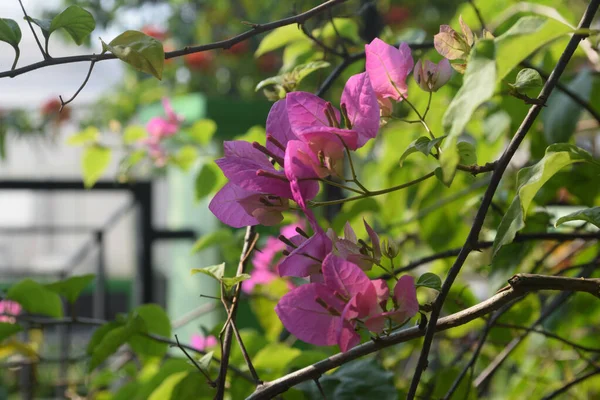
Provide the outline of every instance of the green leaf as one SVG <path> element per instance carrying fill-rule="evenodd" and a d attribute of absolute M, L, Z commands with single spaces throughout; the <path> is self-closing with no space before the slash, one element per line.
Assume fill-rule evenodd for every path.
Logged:
<path fill-rule="evenodd" d="M 132 311 L 143 320 L 146 328 L 145 332 L 155 334 L 167 338 L 171 336 L 171 323 L 169 318 L 161 306 L 155 304 L 144 304 Z M 132 349 L 139 355 L 155 357 L 161 357 L 167 352 L 168 344 L 155 341 L 142 335 L 135 335 L 130 338 L 128 342 Z"/>
<path fill-rule="evenodd" d="M 294 68 L 291 73 L 296 83 L 299 84 L 305 77 L 318 70 L 330 67 L 331 63 L 324 61 L 314 61 L 308 63 L 299 65 Z"/>
<path fill-rule="evenodd" d="M 274 310 L 279 298 L 280 298 L 289 291 L 288 283 L 281 279 L 276 279 L 268 283 L 256 285 L 253 292 L 257 296 L 250 302 L 250 306 L 258 321 L 265 333 L 265 337 L 271 341 L 276 341 L 283 329 L 283 325 Z"/>
<path fill-rule="evenodd" d="M 145 326 L 144 321 L 140 316 L 136 316 L 129 319 L 126 325 L 120 326 L 110 329 L 103 335 L 98 344 L 94 346 L 91 355 L 90 363 L 88 367 L 88 371 L 92 371 L 113 354 L 135 334 L 140 333 L 145 331 Z"/>
<path fill-rule="evenodd" d="M 259 57 L 264 54 L 277 49 L 295 41 L 302 40 L 308 40 L 302 31 L 297 25 L 293 24 L 294 25 L 289 25 L 278 28 L 272 31 L 264 37 L 254 55 L 255 57 Z"/>
<path fill-rule="evenodd" d="M 399 162 L 400 168 L 408 156 L 412 154 L 417 152 L 421 152 L 427 156 L 428 156 L 427 149 L 430 142 L 430 138 L 422 136 L 417 139 L 411 143 L 401 156 Z"/>
<path fill-rule="evenodd" d="M 536 70 L 528 68 L 523 68 L 517 75 L 516 80 L 514 84 L 510 84 L 508 85 L 520 92 L 530 89 L 540 88 L 544 84 L 540 75 Z"/>
<path fill-rule="evenodd" d="M 221 278 L 221 281 L 225 287 L 225 288 L 229 290 L 239 283 L 249 279 L 252 277 L 248 274 L 243 273 L 245 274 L 238 275 L 234 277 L 227 277 Z"/>
<path fill-rule="evenodd" d="M 158 79 L 162 79 L 163 68 L 164 64 L 164 50 L 162 44 L 157 40 L 138 31 L 128 30 L 115 38 L 108 44 L 102 41 L 103 52 L 109 51 L 123 61 L 129 64 L 137 70 L 143 72 L 153 75 Z"/>
<path fill-rule="evenodd" d="M 287 365 L 301 354 L 301 350 L 296 348 L 292 348 L 281 343 L 271 343 L 260 350 L 252 359 L 255 368 L 261 372 L 260 376 L 267 380 L 276 378 L 286 370 Z"/>
<path fill-rule="evenodd" d="M 463 85 L 450 104 L 443 117 L 443 126 L 448 135 L 442 147 L 443 151 L 439 158 L 443 174 L 443 182 L 447 185 L 451 183 L 456 171 L 456 167 L 460 161 L 460 157 L 457 147 L 457 140 L 477 108 L 493 96 L 495 87 L 496 75 L 496 67 L 494 43 L 491 39 L 478 41 L 471 52 L 467 68 L 465 73 Z"/>
<path fill-rule="evenodd" d="M 525 218 L 528 209 L 534 197 L 540 188 L 553 176 L 564 167 L 574 163 L 585 162 L 596 165 L 596 167 L 600 165 L 588 152 L 570 144 L 555 144 L 548 147 L 545 155 L 539 162 L 532 166 L 523 169 L 519 171 L 517 179 L 517 194 L 501 221 L 497 231 L 493 246 L 493 255 L 495 256 L 500 248 L 504 245 L 512 242 L 517 232 L 521 230 L 525 225 Z"/>
<path fill-rule="evenodd" d="M 49 289 L 58 294 L 64 296 L 67 301 L 72 304 L 76 301 L 80 294 L 95 278 L 95 274 L 87 274 L 80 276 L 74 276 L 60 281 L 45 285 Z"/>
<path fill-rule="evenodd" d="M 223 278 L 225 269 L 225 262 L 220 264 L 202 268 L 195 268 L 191 270 L 192 275 L 197 273 L 201 273 L 211 277 L 219 282 Z"/>
<path fill-rule="evenodd" d="M 142 139 L 147 137 L 146 131 L 144 127 L 139 125 L 129 125 L 124 131 L 123 136 L 123 140 L 126 145 L 130 145 L 135 143 Z"/>
<path fill-rule="evenodd" d="M 217 186 L 219 178 L 212 163 L 208 163 L 203 165 L 195 180 L 195 193 L 196 201 L 200 200 L 212 193 Z"/>
<path fill-rule="evenodd" d="M 417 287 L 425 287 L 433 289 L 440 292 L 442 283 L 441 279 L 437 274 L 427 272 L 420 276 L 415 285 Z"/>
<path fill-rule="evenodd" d="M 195 146 L 190 145 L 186 145 L 179 150 L 175 156 L 174 162 L 182 169 L 185 171 L 189 170 L 195 162 L 198 156 L 198 152 Z"/>
<path fill-rule="evenodd" d="M 110 164 L 112 150 L 110 148 L 99 145 L 93 145 L 85 148 L 82 158 L 82 171 L 85 188 L 91 188 L 102 175 Z"/>
<path fill-rule="evenodd" d="M 59 295 L 50 290 L 41 284 L 27 278 L 10 287 L 6 295 L 7 299 L 16 301 L 22 306 L 25 311 L 34 314 L 39 314 L 59 318 L 63 316 L 63 307 Z"/>
<path fill-rule="evenodd" d="M 88 144 L 96 142 L 99 138 L 100 134 L 99 130 L 95 127 L 89 127 L 78 133 L 72 135 L 67 139 L 66 143 L 69 145 L 75 146 Z"/>
<path fill-rule="evenodd" d="M 594 207 L 575 212 L 567 215 L 560 218 L 556 221 L 555 226 L 558 226 L 566 222 L 573 221 L 585 221 L 594 225 L 600 229 L 600 207 Z"/>
<path fill-rule="evenodd" d="M 76 5 L 71 5 L 52 19 L 49 29 L 48 36 L 53 32 L 59 29 L 64 29 L 73 39 L 77 45 L 81 45 L 86 37 L 95 29 L 95 20 L 91 13 Z"/>
<path fill-rule="evenodd" d="M 232 241 L 234 237 L 230 229 L 221 229 L 202 236 L 197 240 L 192 249 L 192 253 L 195 253 L 215 245 L 224 244 L 224 243 Z"/>
<path fill-rule="evenodd" d="M 285 76 L 283 75 L 279 75 L 271 77 L 270 77 L 263 80 L 258 83 L 254 91 L 258 91 L 263 88 L 270 85 L 283 85 L 285 82 Z"/>
<path fill-rule="evenodd" d="M 494 40 L 496 44 L 497 73 L 496 82 L 500 82 L 509 72 L 530 55 L 539 48 L 564 35 L 573 31 L 570 27 L 554 19 L 540 16 L 526 16 L 521 18 L 506 32 Z"/>
<path fill-rule="evenodd" d="M 207 146 L 211 141 L 213 137 L 217 130 L 217 125 L 213 120 L 207 119 L 202 119 L 195 122 L 192 126 L 187 132 L 190 137 L 197 143 L 202 146 Z"/>
<path fill-rule="evenodd" d="M 23 329 L 20 325 L 16 323 L 4 322 L 0 322 L 0 343 L 6 339 L 19 332 L 23 330 Z"/>
<path fill-rule="evenodd" d="M 555 90 L 548 100 L 547 107 L 543 110 L 542 117 L 544 132 L 544 136 L 548 144 L 563 142 L 568 142 L 572 136 L 582 112 L 582 107 L 561 91 Z M 580 72 L 575 79 L 568 84 L 568 88 L 579 96 L 583 100 L 589 102 L 591 98 L 593 85 L 594 77 L 591 71 L 586 69 Z"/>
<path fill-rule="evenodd" d="M 465 165 L 470 165 L 477 164 L 477 160 L 476 149 L 474 145 L 465 141 L 457 143 L 457 149 L 461 163 Z"/>
<path fill-rule="evenodd" d="M 208 373 L 210 364 L 213 358 L 214 351 L 210 351 L 205 354 L 199 359 L 197 363 L 200 368 L 204 371 Z"/>
<path fill-rule="evenodd" d="M 86 354 L 91 355 L 96 347 L 102 340 L 107 333 L 118 327 L 122 326 L 122 324 L 114 321 L 103 324 L 95 330 L 86 348 Z"/>
<path fill-rule="evenodd" d="M 152 393 L 148 398 L 148 400 L 165 400 L 172 399 L 172 394 L 176 387 L 190 372 L 188 371 L 181 372 L 177 372 L 172 374 L 162 381 L 162 382 Z"/>
<path fill-rule="evenodd" d="M 398 391 L 394 385 L 393 373 L 385 370 L 372 358 L 365 358 L 346 364 L 342 366 L 332 374 L 324 375 L 319 378 L 319 382 L 325 393 L 326 399 L 345 400 L 396 400 L 401 397 Z M 314 382 L 305 382 L 296 387 L 305 393 L 307 398 L 314 399 L 324 398 Z"/>
<path fill-rule="evenodd" d="M 22 36 L 21 31 L 18 25 L 14 20 L 10 19 L 0 18 L 0 41 L 5 42 L 9 44 L 17 51 Z"/>

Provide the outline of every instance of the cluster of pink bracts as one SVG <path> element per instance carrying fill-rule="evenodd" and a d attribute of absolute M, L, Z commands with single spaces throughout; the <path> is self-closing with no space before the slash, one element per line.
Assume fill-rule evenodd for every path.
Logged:
<path fill-rule="evenodd" d="M 381 250 L 378 236 L 365 221 L 371 245 L 358 240 L 350 225 L 346 225 L 344 238 L 338 238 L 332 231 L 324 232 L 306 205 L 319 191 L 318 180 L 330 176 L 341 177 L 344 153 L 358 149 L 377 136 L 382 119 L 391 116 L 394 101 L 402 101 L 408 95 L 406 80 L 414 64 L 409 46 L 404 42 L 397 48 L 376 39 L 366 46 L 366 72 L 351 76 L 342 92 L 339 110 L 328 102 L 308 92 L 292 92 L 272 106 L 266 122 L 266 147 L 256 142 L 232 141 L 224 142 L 224 157 L 216 161 L 229 181 L 214 197 L 208 208 L 224 223 L 236 228 L 260 224 L 269 226 L 279 224 L 283 219 L 282 212 L 290 209 L 290 199 L 306 214 L 314 234 L 309 237 L 301 228 L 280 236 L 280 241 L 270 238 L 253 271 L 252 278 L 243 285 L 244 291 L 251 291 L 254 285 L 266 283 L 278 276 L 309 277 L 310 282 L 294 288 L 281 299 L 275 309 L 284 326 L 299 339 L 315 345 L 338 345 L 343 352 L 360 342 L 359 327 L 378 334 L 386 329 L 400 326 L 419 312 L 414 278 L 403 275 L 396 283 L 391 300 L 387 283 L 382 280 L 370 280 L 365 273 L 381 260 Z M 451 78 L 451 68 L 447 59 L 437 64 L 419 61 L 414 71 L 415 80 L 423 90 L 434 92 Z M 283 250 L 286 255 L 273 269 L 267 266 L 273 262 L 276 253 Z"/>

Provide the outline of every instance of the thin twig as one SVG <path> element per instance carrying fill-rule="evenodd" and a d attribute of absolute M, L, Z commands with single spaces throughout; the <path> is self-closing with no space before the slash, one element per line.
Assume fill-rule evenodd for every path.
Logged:
<path fill-rule="evenodd" d="M 496 327 L 501 327 L 535 333 L 545 336 L 545 337 L 557 340 L 574 348 L 587 352 L 591 352 L 600 353 L 600 348 L 593 348 L 581 345 L 564 338 L 558 335 L 543 329 L 539 328 L 522 326 L 514 324 L 496 322 Z"/>
<path fill-rule="evenodd" d="M 221 352 L 222 356 L 219 373 L 217 380 L 217 392 L 215 396 L 215 400 L 223 400 L 225 393 L 225 384 L 230 355 L 233 330 L 232 324 L 226 322 L 221 342 Z M 256 241 L 256 236 L 254 227 L 250 226 L 246 228 L 243 248 L 241 254 L 236 275 L 240 275 L 244 273 L 248 258 Z M 228 321 L 234 321 L 237 311 L 237 307 L 239 303 L 239 298 L 241 291 L 241 282 L 235 288 L 234 296 L 231 302 L 231 306 L 228 312 Z"/>
<path fill-rule="evenodd" d="M 28 15 L 21 0 L 18 0 L 21 8 L 23 12 L 25 19 L 27 22 L 29 26 L 41 53 L 45 60 L 49 59 L 49 55 L 45 52 L 43 47 L 35 31 Z M 15 72 L 15 69 L 11 70 Z"/>
<path fill-rule="evenodd" d="M 343 3 L 348 0 L 329 0 L 305 12 L 293 16 L 268 23 L 262 24 L 253 24 L 251 29 L 229 39 L 198 46 L 187 46 L 181 49 L 165 53 L 165 59 L 183 56 L 183 55 L 218 49 L 228 49 L 238 43 L 265 32 L 271 31 L 277 28 L 294 24 L 301 24 L 312 17 L 325 11 L 339 4 Z M 0 78 L 9 77 L 14 77 L 30 71 L 54 65 L 79 62 L 94 61 L 98 62 L 117 58 L 113 53 L 105 53 L 100 55 L 84 55 L 54 58 L 47 57 L 42 61 L 9 71 L 0 72 Z"/>
<path fill-rule="evenodd" d="M 571 381 L 543 398 L 542 400 L 550 400 L 566 392 L 574 386 L 600 373 L 600 368 L 597 368 Z"/>
<path fill-rule="evenodd" d="M 329 53 L 335 55 L 339 57 L 343 57 L 346 55 L 345 54 L 331 47 L 326 44 L 321 40 L 313 35 L 310 31 L 306 24 L 301 24 L 300 26 L 304 34 L 318 46 L 322 48 L 326 53 Z"/>
<path fill-rule="evenodd" d="M 549 78 L 546 82 L 538 97 L 542 104 L 534 104 L 531 108 L 508 146 L 500 158 L 491 178 L 490 183 L 484 195 L 483 201 L 479 208 L 468 236 L 461 250 L 449 272 L 437 297 L 428 323 L 421 353 L 412 379 L 407 398 L 409 400 L 413 400 L 416 394 L 422 374 L 428 365 L 428 356 L 436 329 L 436 323 L 440 315 L 443 304 L 453 284 L 469 254 L 476 248 L 472 245 L 477 242 L 479 234 L 483 226 L 484 221 L 491 202 L 502 177 L 514 154 L 543 108 L 543 104 L 547 100 L 578 46 L 580 41 L 586 36 L 577 34 L 572 36 L 569 42 Z M 579 28 L 588 28 L 598 8 L 600 0 L 591 0 L 580 23 Z"/>
<path fill-rule="evenodd" d="M 242 354 L 250 372 L 255 381 L 256 385 L 262 384 L 263 381 L 260 379 L 254 367 L 240 334 L 234 321 L 232 320 L 229 322 L 232 326 L 234 333 Z"/>
<path fill-rule="evenodd" d="M 481 13 L 479 9 L 476 5 L 474 0 L 468 0 L 471 6 L 475 12 L 480 24 L 482 30 L 487 30 L 485 21 L 483 18 Z"/>
<path fill-rule="evenodd" d="M 64 102 L 62 96 L 59 96 L 60 102 L 61 102 L 61 106 L 58 112 L 62 112 L 64 106 L 70 103 L 75 99 L 85 86 L 87 83 L 90 77 L 94 67 L 96 61 L 92 61 L 91 60 L 89 69 L 87 74 L 83 82 L 75 93 L 71 98 Z"/>
<path fill-rule="evenodd" d="M 566 292 L 574 292 L 581 291 L 589 293 L 597 293 L 600 289 L 600 279 L 591 279 L 556 277 L 549 277 L 557 280 L 549 282 L 546 275 L 516 275 L 509 281 L 513 285 L 508 289 L 498 293 L 485 301 L 454 314 L 438 319 L 435 326 L 436 331 L 442 331 L 460 326 L 495 311 L 512 302 L 525 296 L 529 293 L 544 290 L 560 290 Z M 418 326 L 414 326 L 409 328 L 393 332 L 388 336 L 382 336 L 376 341 L 371 341 L 355 347 L 345 352 L 336 354 L 309 366 L 259 386 L 255 392 L 246 399 L 249 400 L 270 399 L 277 395 L 302 382 L 311 380 L 320 377 L 323 373 L 359 358 L 397 344 L 409 341 L 424 336 L 425 331 Z"/>
<path fill-rule="evenodd" d="M 483 389 L 503 363 L 507 360 L 510 355 L 527 336 L 530 332 L 525 332 L 521 335 L 511 340 L 499 354 L 494 359 L 473 381 L 474 386 L 482 393 Z M 534 327 L 542 323 L 561 307 L 574 294 L 571 292 L 564 292 L 557 296 L 546 306 L 545 306 L 537 319 L 531 326 Z M 599 260 L 597 260 L 590 264 L 583 266 L 579 275 L 580 278 L 585 278 L 590 276 Z"/>
<path fill-rule="evenodd" d="M 208 371 L 204 371 L 201 367 L 196 361 L 193 357 L 191 357 L 184 347 L 180 344 L 177 334 L 174 335 L 176 340 L 177 346 L 200 372 L 207 379 L 207 383 L 212 387 L 216 387 L 216 383 L 211 379 L 208 373 Z"/>

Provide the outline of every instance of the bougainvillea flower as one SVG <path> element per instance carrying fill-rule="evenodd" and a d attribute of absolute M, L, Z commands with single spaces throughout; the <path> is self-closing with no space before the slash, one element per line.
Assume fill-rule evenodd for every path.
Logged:
<path fill-rule="evenodd" d="M 309 238 L 304 240 L 297 236 L 291 241 L 295 243 L 302 242 L 298 247 L 292 250 L 289 255 L 282 260 L 278 268 L 280 276 L 307 277 L 311 277 L 312 280 L 319 279 L 316 275 L 321 275 L 322 260 L 332 251 L 332 242 L 322 230 L 317 230 L 314 235 Z"/>
<path fill-rule="evenodd" d="M 176 134 L 179 130 L 180 126 L 183 121 L 183 117 L 175 113 L 168 99 L 164 97 L 162 101 L 167 118 L 159 117 L 154 117 L 147 123 L 146 128 L 150 137 L 159 140 Z"/>
<path fill-rule="evenodd" d="M 418 313 L 419 309 L 419 305 L 416 295 L 416 289 L 414 277 L 406 275 L 400 277 L 394 288 L 394 294 L 392 299 L 394 304 L 394 310 L 386 311 L 379 314 L 370 316 L 365 322 L 365 325 L 370 331 L 378 333 L 382 332 L 385 325 L 386 320 L 390 319 L 395 323 L 401 325 Z M 387 297 L 383 300 L 384 289 L 379 285 L 380 301 L 380 306 L 385 310 L 385 303 L 387 303 Z"/>
<path fill-rule="evenodd" d="M 365 318 L 379 309 L 377 292 L 376 288 L 369 279 L 359 267 L 330 253 L 323 262 L 323 283 L 312 283 L 301 286 L 291 291 L 282 298 L 275 309 L 284 326 L 297 338 L 311 344 L 320 345 L 339 345 L 342 351 L 346 351 L 360 342 L 360 337 L 355 330 L 356 323 L 355 319 Z"/>
<path fill-rule="evenodd" d="M 380 108 L 368 74 L 366 73 L 357 74 L 350 77 L 345 86 L 342 94 L 340 102 L 347 112 L 347 116 L 350 124 L 350 128 L 358 133 L 358 140 L 357 147 L 362 147 L 368 140 L 376 137 L 379 127 Z"/>
<path fill-rule="evenodd" d="M 277 258 L 282 251 L 286 249 L 287 245 L 276 237 L 269 237 L 264 246 L 255 252 L 252 261 L 253 268 L 250 274 L 250 278 L 242 282 L 242 290 L 246 293 L 251 293 L 257 284 L 267 284 L 279 277 L 278 268 L 278 262 Z M 292 237 L 299 236 L 295 228 L 301 228 L 305 225 L 302 222 L 283 226 L 280 231 L 281 235 L 288 237 Z M 289 283 L 290 289 L 294 286 Z"/>
<path fill-rule="evenodd" d="M 414 64 L 410 48 L 406 42 L 400 44 L 399 48 L 389 45 L 376 37 L 371 43 L 365 45 L 366 61 L 365 67 L 370 79 L 373 88 L 378 98 L 384 99 L 391 98 L 397 101 L 402 101 L 402 95 L 406 96 L 408 90 L 406 82 L 406 78 L 412 69 Z"/>
<path fill-rule="evenodd" d="M 374 262 L 378 262 L 381 258 L 381 253 L 380 244 L 378 236 L 373 229 L 369 226 L 367 222 L 363 220 L 366 229 L 371 242 L 371 248 L 367 247 L 365 242 L 360 242 L 348 221 L 344 227 L 344 238 L 339 238 L 332 229 L 328 230 L 327 234 L 333 244 L 333 253 L 344 259 L 354 263 L 364 270 L 370 270 Z"/>
<path fill-rule="evenodd" d="M 452 75 L 452 68 L 448 59 L 443 58 L 438 64 L 436 64 L 428 60 L 424 62 L 418 60 L 415 66 L 413 74 L 416 82 L 424 91 L 431 92 L 436 92 L 441 87 L 448 82 Z"/>
<path fill-rule="evenodd" d="M 266 132 L 267 136 L 266 147 L 272 153 L 282 158 L 284 157 L 286 147 L 289 141 L 298 139 L 292 131 L 288 116 L 287 107 L 287 99 L 282 99 L 274 103 L 269 112 L 266 123 Z"/>
<path fill-rule="evenodd" d="M 0 300 L 0 322 L 10 323 L 14 324 L 16 321 L 15 315 L 16 316 L 21 313 L 22 308 L 20 304 L 16 302 L 9 300 Z"/>
<path fill-rule="evenodd" d="M 294 197 L 292 193 L 291 185 L 283 171 L 275 169 L 265 154 L 259 150 L 250 143 L 242 141 L 229 141 L 224 143 L 224 157 L 215 161 L 229 181 L 215 196 L 209 205 L 209 209 L 223 222 L 234 227 L 239 227 L 258 224 L 269 225 L 275 225 L 283 219 L 281 213 L 289 208 L 288 199 L 298 197 L 310 199 L 318 194 L 319 186 L 316 181 L 304 181 L 296 183 L 298 194 Z"/>
<path fill-rule="evenodd" d="M 218 342 L 215 336 L 211 335 L 205 337 L 205 336 L 194 334 L 191 340 L 191 346 L 200 351 L 204 351 L 209 348 L 215 347 Z"/>
<path fill-rule="evenodd" d="M 289 201 L 280 197 L 268 194 L 251 192 L 229 182 L 214 196 L 209 205 L 210 211 L 222 222 L 230 226 L 237 228 L 261 224 L 267 226 L 278 225 L 283 219 L 282 212 L 289 209 Z"/>

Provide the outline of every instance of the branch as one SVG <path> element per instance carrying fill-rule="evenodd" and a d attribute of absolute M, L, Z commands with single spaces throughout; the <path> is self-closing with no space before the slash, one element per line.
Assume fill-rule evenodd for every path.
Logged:
<path fill-rule="evenodd" d="M 481 392 L 497 370 L 510 355 L 515 348 L 521 343 L 523 339 L 527 337 L 528 332 L 511 340 L 505 347 L 484 370 L 480 372 L 478 376 L 472 381 L 475 387 Z M 546 307 L 545 305 L 537 320 L 530 326 L 534 327 L 541 324 L 562 306 L 572 296 L 573 292 L 564 292 L 554 298 Z M 587 265 L 582 265 L 577 279 L 581 279 L 589 277 L 597 266 L 597 260 Z"/>
<path fill-rule="evenodd" d="M 207 382 L 210 386 L 214 388 L 216 385 L 214 381 L 212 380 L 207 372 L 203 370 L 193 357 L 191 357 L 184 347 L 180 344 L 177 334 L 175 337 L 177 345 L 180 349 L 185 355 L 188 359 L 207 380 Z"/>
<path fill-rule="evenodd" d="M 82 90 L 87 83 L 90 77 L 96 61 L 91 61 L 89 69 L 87 74 L 83 82 L 79 88 L 71 98 L 66 101 L 63 101 L 62 96 L 59 96 L 60 102 L 61 102 L 61 106 L 59 112 L 63 111 L 64 106 L 72 102 L 78 95 Z"/>
<path fill-rule="evenodd" d="M 517 243 L 540 240 L 555 241 L 559 243 L 575 240 L 600 240 L 600 231 L 596 232 L 571 232 L 567 233 L 553 232 L 525 233 L 516 235 L 512 243 Z M 393 270 L 393 275 L 395 275 L 415 269 L 420 266 L 440 259 L 458 256 L 463 248 L 456 248 L 447 250 L 424 257 L 410 262 L 404 266 Z M 494 241 L 480 241 L 472 245 L 474 249 L 481 250 L 492 247 Z M 383 279 L 387 280 L 392 278 L 392 274 L 385 273 L 375 279 Z"/>
<path fill-rule="evenodd" d="M 517 274 L 509 280 L 511 287 L 474 306 L 438 320 L 435 326 L 435 331 L 442 331 L 463 325 L 477 318 L 481 317 L 525 296 L 529 293 L 544 290 L 579 291 L 595 294 L 600 293 L 600 279 L 591 279 L 556 277 L 528 274 Z M 388 336 L 384 336 L 375 341 L 371 341 L 355 347 L 344 353 L 339 353 L 314 364 L 259 386 L 255 392 L 246 399 L 250 400 L 269 399 L 302 382 L 318 378 L 325 372 L 359 358 L 391 346 L 424 336 L 425 332 L 417 326 L 394 332 Z M 543 285 L 548 283 L 548 287 Z"/>
<path fill-rule="evenodd" d="M 501 179 L 507 167 L 515 153 L 539 114 L 578 46 L 580 41 L 586 36 L 578 34 L 572 36 L 563 53 L 538 97 L 541 102 L 532 106 L 510 143 L 500 158 L 492 175 L 491 180 L 475 218 L 467 239 L 449 272 L 435 301 L 426 331 L 421 352 L 409 390 L 407 400 L 414 400 L 421 377 L 428 364 L 428 356 L 436 329 L 436 323 L 439 317 L 444 302 L 453 284 L 469 254 L 476 249 L 473 244 L 477 242 L 488 210 Z M 588 6 L 579 25 L 579 29 L 589 28 L 591 22 L 598 8 L 600 0 L 592 0 Z"/>
<path fill-rule="evenodd" d="M 100 319 L 86 318 L 70 318 L 72 317 L 58 318 L 32 317 L 20 315 L 16 316 L 17 320 L 22 320 L 37 326 L 51 326 L 73 324 L 96 326 L 104 325 L 108 322 Z M 170 345 L 170 346 L 183 348 L 201 355 L 206 355 L 205 351 L 196 349 L 196 348 L 186 344 L 180 344 L 177 342 L 162 336 L 150 333 L 140 335 L 142 335 L 152 340 Z M 251 382 L 254 382 L 253 378 L 233 365 L 228 367 L 238 375 Z M 213 356 L 212 361 L 219 363 L 221 360 Z"/>
<path fill-rule="evenodd" d="M 223 400 L 225 393 L 225 384 L 231 348 L 233 332 L 233 325 L 232 323 L 235 319 L 239 302 L 239 298 L 241 291 L 241 282 L 235 288 L 234 296 L 232 300 L 230 309 L 228 311 L 228 319 L 225 324 L 221 342 L 221 350 L 222 358 L 221 360 L 219 374 L 216 380 L 217 384 L 217 392 L 214 398 L 216 400 Z M 249 256 L 256 241 L 257 236 L 254 227 L 250 226 L 246 228 L 243 248 L 241 254 L 236 275 L 240 275 L 244 273 Z"/>
<path fill-rule="evenodd" d="M 251 29 L 229 39 L 198 46 L 187 46 L 181 49 L 165 53 L 165 59 L 168 59 L 194 53 L 217 49 L 229 49 L 234 45 L 257 35 L 281 27 L 294 24 L 303 24 L 306 20 L 348 0 L 329 0 L 303 13 L 290 17 L 264 24 L 254 24 Z M 12 78 L 21 74 L 49 66 L 62 64 L 91 61 L 98 62 L 117 58 L 113 53 L 105 53 L 100 55 L 84 55 L 54 58 L 47 58 L 42 61 L 9 71 L 0 72 L 0 78 L 10 77 Z"/>
<path fill-rule="evenodd" d="M 549 400 L 555 398 L 555 397 L 568 391 L 572 387 L 584 381 L 589 378 L 594 376 L 600 373 L 600 368 L 596 368 L 588 373 L 577 378 L 566 384 L 562 387 L 551 393 L 543 398 L 542 400 Z"/>
<path fill-rule="evenodd" d="M 49 59 L 49 55 L 45 52 L 43 47 L 35 31 L 28 15 L 23 5 L 22 0 L 19 0 L 19 3 L 24 15 L 24 18 L 27 22 L 29 26 L 37 44 L 40 51 L 45 60 Z M 15 70 L 13 66 L 13 71 Z"/>

